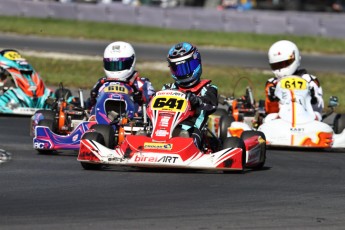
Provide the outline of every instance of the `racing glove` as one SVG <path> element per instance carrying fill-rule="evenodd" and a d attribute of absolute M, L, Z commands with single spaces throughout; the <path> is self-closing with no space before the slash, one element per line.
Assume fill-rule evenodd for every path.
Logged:
<path fill-rule="evenodd" d="M 142 92 L 138 91 L 137 91 L 135 92 L 134 92 L 132 96 L 133 96 L 133 98 L 134 102 L 138 103 L 140 106 L 141 104 L 142 106 L 143 102 Z"/>
<path fill-rule="evenodd" d="M 96 104 L 96 100 L 97 94 L 96 92 L 91 92 L 90 99 L 90 107 L 94 106 Z"/>
<path fill-rule="evenodd" d="M 317 103 L 317 99 L 315 95 L 315 90 L 312 86 L 310 89 L 311 101 L 312 104 L 316 104 Z"/>
<path fill-rule="evenodd" d="M 268 92 L 268 97 L 270 101 L 278 101 L 279 99 L 275 96 L 275 92 L 276 88 L 275 86 L 270 86 Z"/>
<path fill-rule="evenodd" d="M 190 103 L 192 108 L 195 109 L 202 104 L 202 102 L 200 98 L 196 95 L 193 93 L 189 92 L 188 96 L 189 98 Z"/>

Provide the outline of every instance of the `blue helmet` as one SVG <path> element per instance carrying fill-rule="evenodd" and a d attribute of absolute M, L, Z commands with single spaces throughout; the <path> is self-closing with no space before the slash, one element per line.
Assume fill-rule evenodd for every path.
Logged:
<path fill-rule="evenodd" d="M 201 57 L 199 52 L 197 48 L 191 44 L 186 42 L 185 42 L 174 45 L 171 49 L 170 48 L 167 58 L 172 76 L 177 84 L 182 87 L 185 88 L 193 87 L 195 85 L 199 82 L 202 72 Z"/>

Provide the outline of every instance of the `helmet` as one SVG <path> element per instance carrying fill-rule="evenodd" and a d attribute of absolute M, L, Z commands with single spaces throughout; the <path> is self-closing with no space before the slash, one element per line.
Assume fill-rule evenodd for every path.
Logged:
<path fill-rule="evenodd" d="M 16 50 L 12 49 L 5 49 L 0 51 L 0 60 L 3 64 L 9 68 L 15 68 L 23 72 L 31 72 L 33 71 L 33 67 L 27 62 L 25 58 L 22 57 L 20 53 Z"/>
<path fill-rule="evenodd" d="M 273 44 L 270 48 L 268 52 L 268 55 L 269 63 L 273 72 L 277 78 L 279 78 L 290 75 L 294 74 L 300 65 L 300 62 L 301 58 L 299 50 L 295 44 L 293 42 L 285 40 L 281 40 Z"/>
<path fill-rule="evenodd" d="M 196 47 L 189 43 L 184 42 L 173 46 L 169 51 L 167 58 L 172 76 L 177 84 L 182 87 L 187 88 L 192 87 L 200 81 L 200 77 L 202 73 L 201 56 Z"/>
<path fill-rule="evenodd" d="M 127 81 L 132 75 L 134 71 L 136 60 L 135 52 L 133 48 L 129 43 L 118 41 L 119 42 L 114 42 L 108 45 L 105 49 L 103 58 L 104 70 L 105 74 L 107 78 L 116 80 L 121 81 Z"/>

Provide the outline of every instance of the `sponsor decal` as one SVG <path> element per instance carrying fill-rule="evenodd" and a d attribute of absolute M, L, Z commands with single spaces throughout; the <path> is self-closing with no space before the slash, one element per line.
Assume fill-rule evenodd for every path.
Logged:
<path fill-rule="evenodd" d="M 171 95 L 175 96 L 184 97 L 185 95 L 185 94 L 181 92 L 175 91 L 165 90 L 167 91 L 160 91 L 155 94 L 158 96 Z"/>
<path fill-rule="evenodd" d="M 168 127 L 169 123 L 169 121 L 171 117 L 162 117 L 160 121 L 160 124 L 159 125 L 163 127 Z"/>
<path fill-rule="evenodd" d="M 300 128 L 292 127 L 290 129 L 291 132 L 295 132 L 299 133 L 300 132 L 304 132 L 304 128 Z"/>
<path fill-rule="evenodd" d="M 137 162 L 148 162 L 165 163 L 169 163 L 174 164 L 179 157 L 175 156 L 149 156 L 137 155 L 134 157 L 134 161 Z"/>
<path fill-rule="evenodd" d="M 168 135 L 168 132 L 165 130 L 157 130 L 155 133 L 156 136 L 162 136 L 163 137 Z"/>
<path fill-rule="evenodd" d="M 167 150 L 171 150 L 173 146 L 172 144 L 161 143 L 157 143 L 145 142 L 144 145 L 144 149 L 154 149 Z"/>
<path fill-rule="evenodd" d="M 77 141 L 79 136 L 78 134 L 77 134 L 73 136 L 72 139 L 73 142 Z"/>
<path fill-rule="evenodd" d="M 122 162 L 125 160 L 123 158 L 115 157 L 110 157 L 109 156 L 108 161 L 118 162 Z"/>
<path fill-rule="evenodd" d="M 266 142 L 265 139 L 264 139 L 260 136 L 258 137 L 258 141 L 261 145 L 261 143 L 265 143 Z"/>
<path fill-rule="evenodd" d="M 36 141 L 34 143 L 34 149 L 49 149 L 50 146 L 49 143 Z"/>
<path fill-rule="evenodd" d="M 30 85 L 29 90 L 33 91 L 37 89 L 37 86 L 31 86 Z"/>

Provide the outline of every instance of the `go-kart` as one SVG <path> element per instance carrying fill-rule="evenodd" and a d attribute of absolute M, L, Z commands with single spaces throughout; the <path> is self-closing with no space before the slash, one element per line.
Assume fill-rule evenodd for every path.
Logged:
<path fill-rule="evenodd" d="M 260 99 L 259 103 L 256 103 L 253 94 L 253 92 L 250 86 L 246 86 L 246 91 L 244 95 L 238 98 L 233 97 L 226 97 L 220 96 L 219 101 L 220 104 L 225 105 L 225 108 L 227 108 L 227 112 L 222 114 L 219 119 L 218 136 L 223 140 L 228 136 L 230 131 L 230 136 L 235 136 L 240 137 L 244 130 L 256 130 L 258 126 L 262 123 L 265 116 L 264 101 Z M 229 127 L 233 127 L 230 130 Z"/>
<path fill-rule="evenodd" d="M 333 127 L 325 122 L 332 113 L 322 115 L 312 109 L 311 96 L 309 83 L 298 76 L 289 76 L 281 79 L 278 83 L 275 91 L 275 95 L 279 100 L 279 112 L 277 113 L 268 114 L 265 118 L 263 124 L 259 126 L 257 130 L 262 132 L 266 135 L 267 146 L 286 147 L 317 148 L 319 149 L 340 148 L 345 148 L 344 116 L 340 115 L 334 116 L 333 123 Z M 337 128 L 337 133 L 332 129 Z"/>
<path fill-rule="evenodd" d="M 119 142 L 123 141 L 124 135 L 138 130 L 135 123 L 139 123 L 141 119 L 135 114 L 138 110 L 137 106 L 133 101 L 131 95 L 133 90 L 127 83 L 109 81 L 105 82 L 98 95 L 97 100 L 92 112 L 90 112 L 84 108 L 83 97 L 81 92 L 79 100 L 81 104 L 77 105 L 66 102 L 66 96 L 61 97 L 52 103 L 52 110 L 41 110 L 37 112 L 32 117 L 33 143 L 33 147 L 41 153 L 48 153 L 57 150 L 78 150 L 80 145 L 80 139 L 85 132 L 90 129 L 103 130 L 105 125 L 110 126 L 116 134 Z M 130 131 L 124 130 L 122 125 L 130 122 L 132 127 L 129 127 Z M 68 90 L 62 89 L 62 95 L 70 94 Z"/>
<path fill-rule="evenodd" d="M 49 108 L 49 106 L 46 102 L 46 98 L 55 96 L 54 95 L 53 91 L 46 87 L 38 73 L 33 68 L 16 50 L 8 49 L 0 51 L 0 114 L 31 115 L 33 115 L 37 110 L 42 109 Z"/>
<path fill-rule="evenodd" d="M 166 90 L 157 92 L 150 102 L 147 108 L 147 113 L 148 118 L 144 118 L 145 122 L 142 131 L 132 135 L 126 135 L 123 143 L 116 145 L 113 140 L 115 138 L 113 130 L 109 125 L 107 130 L 100 131 L 91 129 L 83 135 L 80 146 L 79 154 L 77 159 L 81 162 L 82 167 L 87 170 L 95 170 L 102 169 L 104 165 L 132 166 L 140 168 L 182 168 L 206 170 L 220 170 L 226 172 L 233 170 L 243 171 L 245 169 L 259 169 L 264 166 L 266 157 L 266 143 L 264 134 L 257 131 L 253 131 L 243 132 L 242 137 L 230 137 L 222 141 L 213 134 L 209 135 L 207 125 L 202 131 L 202 150 L 197 147 L 189 133 L 180 127 L 197 111 L 192 110 L 189 100 L 189 93 L 172 90 Z"/>
<path fill-rule="evenodd" d="M 240 77 L 235 85 L 232 96 L 228 97 L 219 94 L 218 107 L 217 111 L 213 114 L 209 116 L 208 125 L 211 130 L 222 140 L 223 140 L 229 136 L 241 137 L 242 132 L 245 130 L 256 130 L 259 125 L 262 124 L 263 118 L 265 117 L 264 100 L 259 100 L 258 104 L 254 98 L 251 81 L 244 77 Z M 245 90 L 245 94 L 238 97 L 235 96 L 235 92 L 237 84 L 244 79 L 248 80 L 249 84 Z M 233 128 L 229 129 L 230 125 Z"/>

